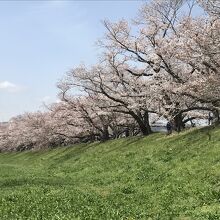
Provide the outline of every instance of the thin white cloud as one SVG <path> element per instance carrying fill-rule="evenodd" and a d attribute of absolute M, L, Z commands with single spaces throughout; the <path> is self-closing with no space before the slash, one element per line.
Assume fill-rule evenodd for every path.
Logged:
<path fill-rule="evenodd" d="M 45 104 L 58 103 L 63 102 L 61 100 L 57 98 L 55 99 L 54 97 L 49 96 L 45 96 L 39 100 Z"/>
<path fill-rule="evenodd" d="M 15 93 L 19 92 L 23 90 L 23 87 L 20 86 L 15 84 L 8 81 L 1 81 L 0 84 L 0 90 L 8 92 Z"/>
<path fill-rule="evenodd" d="M 51 101 L 53 99 L 49 96 L 46 96 L 41 99 L 41 100 L 43 103 L 47 103 Z"/>
<path fill-rule="evenodd" d="M 61 103 L 62 101 L 60 99 L 56 99 L 55 103 Z"/>

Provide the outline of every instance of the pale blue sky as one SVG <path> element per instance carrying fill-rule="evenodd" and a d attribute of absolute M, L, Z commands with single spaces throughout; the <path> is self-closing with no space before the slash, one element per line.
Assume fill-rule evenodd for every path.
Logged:
<path fill-rule="evenodd" d="M 106 18 L 116 21 L 121 18 L 133 18 L 143 1 L 0 1 L 0 101 L 0 121 L 8 120 L 10 117 L 29 111 L 39 110 L 43 100 L 50 102 L 55 101 L 58 91 L 56 87 L 56 83 L 66 71 L 84 61 L 88 65 L 96 62 L 97 48 L 93 45 L 97 39 L 102 36 L 105 30 L 100 21 Z"/>

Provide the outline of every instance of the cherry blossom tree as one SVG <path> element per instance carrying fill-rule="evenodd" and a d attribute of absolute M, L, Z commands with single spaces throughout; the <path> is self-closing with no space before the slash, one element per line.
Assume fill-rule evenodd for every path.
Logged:
<path fill-rule="evenodd" d="M 215 16 L 220 17 L 220 2 L 217 0 L 198 0 L 198 1 L 203 7 L 211 16 Z"/>
<path fill-rule="evenodd" d="M 107 50 L 116 50 L 124 57 L 131 62 L 139 63 L 145 66 L 145 71 L 137 73 L 127 68 L 128 72 L 134 75 L 138 74 L 147 77 L 152 74 L 154 79 L 157 93 L 156 99 L 160 104 L 160 108 L 157 109 L 158 114 L 161 114 L 174 121 L 175 126 L 179 131 L 184 125 L 184 115 L 189 111 L 195 110 L 208 109 L 207 103 L 203 102 L 199 99 L 187 93 L 180 92 L 180 90 L 193 90 L 193 82 L 195 87 L 205 84 L 198 81 L 205 77 L 200 78 L 197 76 L 201 75 L 196 67 L 180 57 L 186 52 L 180 48 L 183 42 L 181 33 L 184 34 L 182 30 L 182 23 L 188 23 L 184 21 L 192 19 L 191 14 L 196 1 L 186 1 L 189 7 L 189 11 L 184 17 L 179 15 L 182 9 L 181 8 L 185 1 L 175 1 L 157 0 L 149 2 L 143 6 L 140 11 L 138 17 L 135 22 L 135 27 L 131 25 L 126 21 L 123 20 L 116 23 L 112 23 L 107 21 L 104 22 L 107 32 L 105 39 L 98 43 Z M 197 31 L 198 23 L 191 29 L 193 34 L 193 28 Z M 207 93 L 207 88 L 211 87 L 207 85 L 203 93 Z M 202 97 L 202 93 L 197 92 L 198 96 Z M 191 51 L 191 56 L 193 56 L 193 51 Z M 210 78 L 213 83 L 215 80 Z M 189 40 L 189 35 L 186 39 Z M 216 88 L 219 88 L 217 83 Z M 134 31 L 135 28 L 138 30 Z M 204 29 L 203 31 L 208 31 Z"/>
<path fill-rule="evenodd" d="M 66 75 L 59 84 L 59 88 L 62 88 L 62 94 L 64 99 L 68 100 L 67 95 L 68 91 L 76 87 L 80 88 L 91 97 L 92 96 L 96 96 L 99 101 L 95 101 L 95 105 L 99 106 L 99 110 L 104 111 L 105 115 L 110 110 L 115 113 L 117 112 L 123 114 L 127 115 L 132 116 L 135 121 L 139 125 L 140 129 L 144 135 L 151 133 L 151 130 L 149 124 L 149 112 L 153 112 L 153 104 L 150 104 L 150 99 L 154 98 L 150 94 L 150 81 L 143 83 L 144 81 L 140 75 L 135 76 L 132 74 L 127 74 L 127 66 L 125 61 L 119 61 L 115 59 L 116 55 L 114 54 L 108 61 L 88 69 L 84 66 L 79 67 L 74 69 L 66 74 Z"/>

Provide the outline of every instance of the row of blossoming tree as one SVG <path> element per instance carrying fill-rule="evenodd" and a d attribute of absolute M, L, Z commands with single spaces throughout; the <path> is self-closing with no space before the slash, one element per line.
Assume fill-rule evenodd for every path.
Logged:
<path fill-rule="evenodd" d="M 163 118 L 173 123 L 174 130 L 181 131 L 187 122 L 200 118 L 205 118 L 208 112 L 212 112 L 216 122 L 219 122 L 220 96 L 220 4 L 214 0 L 153 0 L 143 5 L 132 22 L 121 20 L 115 23 L 108 21 L 103 22 L 106 32 L 104 37 L 97 43 L 101 50 L 98 63 L 93 66 L 81 65 L 67 72 L 58 83 L 60 103 L 51 104 L 46 112 L 27 113 L 11 119 L 8 124 L 0 128 L 0 150 L 22 150 L 36 148 L 52 147 L 80 142 L 85 142 L 120 137 L 121 135 L 128 136 L 140 134 L 147 135 L 151 133 L 151 122 Z M 194 15 L 200 10 L 199 16 Z"/>

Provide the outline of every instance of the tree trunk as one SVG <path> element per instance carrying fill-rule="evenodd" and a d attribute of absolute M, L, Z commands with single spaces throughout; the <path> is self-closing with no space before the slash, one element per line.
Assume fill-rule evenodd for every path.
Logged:
<path fill-rule="evenodd" d="M 130 134 L 129 130 L 128 126 L 125 130 L 125 137 L 129 137 L 129 132 Z"/>
<path fill-rule="evenodd" d="M 149 116 L 148 112 L 145 112 L 143 117 L 138 116 L 141 114 L 139 113 L 138 115 L 133 112 L 131 112 L 131 114 L 138 124 L 141 131 L 144 136 L 146 136 L 152 133 L 151 128 L 149 124 Z"/>
<path fill-rule="evenodd" d="M 105 141 L 109 140 L 109 135 L 108 126 L 104 126 L 103 129 L 101 140 L 102 141 L 104 142 Z"/>
<path fill-rule="evenodd" d="M 146 125 L 148 132 L 148 134 L 152 133 L 151 127 L 149 121 L 149 113 L 146 111 L 144 114 L 144 124 Z"/>
<path fill-rule="evenodd" d="M 220 123 L 220 117 L 219 112 L 220 111 L 216 110 L 213 112 L 214 118 L 214 123 L 215 125 L 219 125 Z"/>
<path fill-rule="evenodd" d="M 185 127 L 183 122 L 182 119 L 182 114 L 178 113 L 180 114 L 177 114 L 174 118 L 174 129 L 178 132 L 179 132 Z"/>

